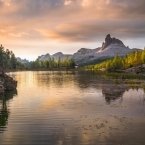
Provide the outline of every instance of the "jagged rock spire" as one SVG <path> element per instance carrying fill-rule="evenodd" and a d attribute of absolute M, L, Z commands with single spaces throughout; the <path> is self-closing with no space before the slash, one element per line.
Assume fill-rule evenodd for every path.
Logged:
<path fill-rule="evenodd" d="M 122 41 L 118 39 L 114 38 L 111 38 L 110 34 L 108 34 L 105 39 L 105 42 L 102 43 L 102 50 L 109 46 L 111 44 L 116 44 L 114 43 L 119 44 L 120 44 L 124 45 Z"/>

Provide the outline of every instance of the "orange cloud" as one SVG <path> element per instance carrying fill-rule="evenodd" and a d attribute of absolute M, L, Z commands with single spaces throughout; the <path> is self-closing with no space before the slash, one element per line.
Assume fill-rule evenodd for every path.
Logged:
<path fill-rule="evenodd" d="M 70 45 L 80 42 L 86 43 L 86 46 L 88 43 L 97 42 L 102 43 L 106 34 L 110 33 L 115 36 L 120 38 L 124 38 L 125 40 L 130 39 L 134 42 L 136 38 L 145 38 L 145 8 L 144 10 L 145 1 L 143 0 L 134 1 L 130 0 L 48 0 L 50 1 L 42 0 L 24 0 L 23 1 L 17 0 L 0 0 L 0 37 L 1 43 L 7 42 L 7 47 L 12 38 L 16 46 L 18 40 L 22 42 L 29 41 L 29 45 L 31 40 L 33 44 L 34 40 L 38 45 L 44 44 L 42 42 L 46 40 L 51 41 L 55 45 L 54 41 L 63 44 L 70 43 Z M 140 46 L 144 46 L 144 41 L 142 41 Z M 15 47 L 10 45 L 9 45 L 9 47 Z M 36 39 L 40 41 L 36 42 Z"/>

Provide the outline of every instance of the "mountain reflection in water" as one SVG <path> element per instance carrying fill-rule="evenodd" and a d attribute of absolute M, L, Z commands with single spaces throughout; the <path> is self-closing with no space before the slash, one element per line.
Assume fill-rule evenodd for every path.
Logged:
<path fill-rule="evenodd" d="M 21 145 L 25 144 L 38 145 L 44 144 L 51 145 L 94 145 L 98 144 L 109 145 L 124 144 L 122 145 L 143 144 L 145 141 L 144 137 L 145 131 L 145 111 L 144 107 L 145 93 L 145 84 L 144 80 L 139 80 L 140 83 L 136 83 L 135 79 L 133 84 L 128 80 L 121 80 L 117 78 L 113 78 L 98 74 L 94 72 L 76 71 L 41 71 L 37 72 L 30 71 L 26 72 L 19 72 L 9 73 L 12 77 L 18 81 L 17 96 L 13 98 L 14 95 L 8 95 L 10 99 L 6 101 L 1 101 L 1 108 L 7 112 L 5 116 L 5 122 L 0 124 L 1 125 L 0 144 Z"/>

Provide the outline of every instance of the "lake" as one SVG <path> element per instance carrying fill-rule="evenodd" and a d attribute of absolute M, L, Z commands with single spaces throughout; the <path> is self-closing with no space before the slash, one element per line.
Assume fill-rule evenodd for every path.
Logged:
<path fill-rule="evenodd" d="M 17 90 L 6 92 L 4 96 L 0 96 L 0 145 L 144 145 L 145 143 L 145 80 L 123 80 L 110 77 L 105 75 L 101 75 L 94 72 L 80 71 L 27 71 L 23 72 L 15 72 L 7 73 L 13 78 L 18 81 L 18 85 Z"/>

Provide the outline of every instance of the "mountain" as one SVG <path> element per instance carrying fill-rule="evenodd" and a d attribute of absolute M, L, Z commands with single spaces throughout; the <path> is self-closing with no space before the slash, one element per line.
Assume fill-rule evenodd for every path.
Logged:
<path fill-rule="evenodd" d="M 113 58 L 114 56 L 118 54 L 118 56 L 122 57 L 132 52 L 132 51 L 136 51 L 136 50 L 140 51 L 142 49 L 136 49 L 138 48 L 131 49 L 127 46 L 125 46 L 123 42 L 115 37 L 111 38 L 111 36 L 112 35 L 108 34 L 105 39 L 105 40 L 102 44 L 102 46 L 94 49 L 84 48 L 79 49 L 77 52 L 72 55 L 66 54 L 61 53 L 63 52 L 58 52 L 52 55 L 51 55 L 48 53 L 44 55 L 38 56 L 38 58 L 37 59 L 41 60 L 39 61 L 45 60 L 49 60 L 50 58 L 54 58 L 54 60 L 62 59 L 68 57 L 68 59 L 74 58 L 75 62 L 80 66 L 91 64 L 94 64 L 99 63 L 107 59 Z M 18 58 L 18 61 L 23 62 L 23 63 L 28 62 L 26 59 L 22 60 L 23 59 Z"/>
<path fill-rule="evenodd" d="M 49 53 L 47 53 L 47 54 L 39 56 L 38 57 L 38 58 L 40 61 L 45 60 L 49 60 L 51 57 Z"/>
<path fill-rule="evenodd" d="M 38 59 L 42 61 L 43 60 L 49 60 L 50 58 L 54 58 L 54 60 L 58 60 L 60 57 L 62 59 L 68 57 L 68 59 L 70 59 L 74 56 L 67 54 L 63 54 L 62 52 L 58 52 L 56 53 L 52 55 L 51 55 L 48 53 L 44 55 L 38 56 Z"/>
<path fill-rule="evenodd" d="M 103 42 L 101 47 L 94 49 L 82 48 L 75 53 L 74 52 L 73 58 L 75 59 L 76 63 L 80 64 L 78 65 L 83 65 L 95 62 L 95 63 L 98 62 L 102 61 L 109 58 L 113 58 L 114 56 L 118 54 L 118 56 L 122 56 L 121 57 L 126 55 L 132 52 L 132 51 L 136 51 L 138 49 L 130 49 L 130 48 L 125 46 L 123 42 L 120 40 L 115 38 L 111 38 L 110 34 L 108 34 L 105 39 L 105 42 Z"/>
<path fill-rule="evenodd" d="M 71 59 L 72 57 L 72 55 L 66 54 L 61 53 L 63 52 L 59 52 L 54 54 L 50 57 L 53 58 L 56 60 L 60 59 L 58 58 L 60 57 L 62 59 L 68 57 L 68 59 Z"/>
<path fill-rule="evenodd" d="M 29 63 L 30 62 L 26 59 L 22 59 L 19 57 L 17 57 L 17 61 L 18 61 L 25 64 L 25 63 Z"/>
<path fill-rule="evenodd" d="M 115 38 L 111 38 L 110 34 L 108 34 L 105 39 L 105 42 L 102 43 L 102 48 L 101 49 L 103 50 L 109 46 L 109 45 L 113 44 L 117 44 L 123 47 L 125 47 L 125 46 L 121 40 Z"/>

